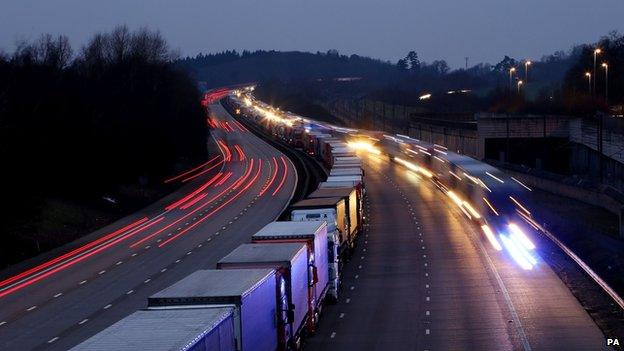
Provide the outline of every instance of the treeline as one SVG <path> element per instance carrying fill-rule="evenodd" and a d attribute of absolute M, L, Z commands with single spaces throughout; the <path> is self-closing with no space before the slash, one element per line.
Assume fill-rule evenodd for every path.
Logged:
<path fill-rule="evenodd" d="M 47 211 L 50 199 L 72 204 L 70 208 L 97 207 L 105 202 L 116 208 L 142 203 L 142 189 L 154 189 L 184 159 L 192 161 L 206 157 L 206 129 L 198 91 L 194 82 L 186 73 L 174 68 L 171 63 L 176 57 L 159 33 L 144 29 L 132 32 L 125 27 L 119 27 L 109 33 L 96 34 L 84 47 L 75 52 L 66 37 L 46 35 L 35 41 L 19 43 L 14 52 L 0 56 L 0 158 L 3 170 L 0 174 L 4 207 L 0 231 L 2 235 L 1 264 L 6 264 L 55 246 L 84 233 L 73 233 L 70 228 L 82 228 L 77 215 Z M 53 227 L 53 233 L 45 231 Z M 137 189 L 129 193 L 128 188 Z"/>
<path fill-rule="evenodd" d="M 393 64 L 383 61 L 357 55 L 342 55 L 336 50 L 314 53 L 294 51 L 290 52 L 268 51 L 260 50 L 255 52 L 245 51 L 239 53 L 235 51 L 228 51 L 212 54 L 200 54 L 194 57 L 189 57 L 176 61 L 177 66 L 189 72 L 197 79 L 205 82 L 209 87 L 253 81 L 260 82 L 275 80 L 285 81 L 300 80 L 314 81 L 321 80 L 331 80 L 335 78 L 342 78 L 357 77 L 374 86 L 382 86 L 398 76 L 399 72 Z"/>

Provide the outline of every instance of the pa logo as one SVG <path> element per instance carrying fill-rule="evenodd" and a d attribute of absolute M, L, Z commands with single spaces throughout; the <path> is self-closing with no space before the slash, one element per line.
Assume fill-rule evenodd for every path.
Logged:
<path fill-rule="evenodd" d="M 620 346 L 620 340 L 619 342 L 618 338 L 607 338 L 606 341 L 607 346 Z"/>

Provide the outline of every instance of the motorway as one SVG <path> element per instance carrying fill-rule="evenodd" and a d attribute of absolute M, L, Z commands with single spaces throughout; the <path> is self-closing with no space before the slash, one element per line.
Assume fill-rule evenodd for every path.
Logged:
<path fill-rule="evenodd" d="M 212 115 L 208 122 L 214 127 L 212 134 L 222 154 L 211 158 L 206 164 L 167 180 L 181 184 L 181 189 L 143 210 L 97 231 L 63 248 L 57 258 L 47 258 L 28 268 L 21 274 L 4 272 L 0 281 L 0 350 L 66 350 L 136 310 L 146 306 L 146 298 L 198 269 L 213 268 L 218 260 L 240 244 L 249 241 L 250 236 L 281 213 L 293 195 L 297 180 L 293 165 L 285 156 L 248 131 L 225 112 L 219 104 L 211 105 Z"/>
<path fill-rule="evenodd" d="M 606 350 L 604 335 L 577 300 L 546 263 L 542 261 L 531 270 L 523 270 L 509 257 L 492 249 L 478 229 L 468 221 L 461 211 L 428 180 L 382 156 L 361 155 L 365 166 L 367 193 L 366 208 L 369 224 L 361 237 L 351 262 L 345 266 L 341 302 L 325 309 L 317 335 L 308 340 L 305 350 L 317 351 L 348 350 Z"/>

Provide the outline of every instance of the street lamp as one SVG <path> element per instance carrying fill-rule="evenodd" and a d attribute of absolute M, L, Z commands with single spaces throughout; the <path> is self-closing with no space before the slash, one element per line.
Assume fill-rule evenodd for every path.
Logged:
<path fill-rule="evenodd" d="M 608 106 L 608 69 L 609 67 L 607 63 L 605 62 L 603 62 L 601 66 L 605 69 L 605 102 Z"/>
<path fill-rule="evenodd" d="M 588 82 L 588 90 L 591 95 L 592 88 L 591 83 L 591 77 L 592 77 L 591 73 L 587 72 L 585 74 L 586 78 L 587 76 Z"/>
<path fill-rule="evenodd" d="M 524 82 L 521 80 L 520 80 L 517 82 L 517 86 L 518 94 L 520 94 L 521 86 L 522 86 Z"/>
<path fill-rule="evenodd" d="M 596 77 L 596 67 L 597 55 L 602 53 L 602 51 L 600 48 L 596 48 L 593 53 L 594 57 L 593 68 L 593 76 Z M 593 91 L 595 95 L 596 92 L 596 83 L 594 78 Z"/>
<path fill-rule="evenodd" d="M 511 92 L 511 90 L 513 85 L 512 82 L 513 74 L 515 73 L 516 69 L 515 67 L 511 67 L 509 70 L 509 88 Z"/>
<path fill-rule="evenodd" d="M 528 67 L 533 63 L 529 60 L 528 59 L 525 63 L 525 81 L 528 82 Z"/>

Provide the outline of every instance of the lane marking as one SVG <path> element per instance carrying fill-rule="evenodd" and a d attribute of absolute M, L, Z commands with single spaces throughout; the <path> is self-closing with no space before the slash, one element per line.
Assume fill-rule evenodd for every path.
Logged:
<path fill-rule="evenodd" d="M 88 280 L 84 280 L 80 282 L 79 281 L 79 285 L 82 285 L 86 283 L 87 281 Z"/>
<path fill-rule="evenodd" d="M 145 280 L 144 283 L 148 283 L 152 280 L 149 278 Z"/>
<path fill-rule="evenodd" d="M 57 298 L 59 297 L 64 294 L 61 292 L 60 292 L 56 294 L 52 297 Z"/>
<path fill-rule="evenodd" d="M 430 315 L 430 311 L 427 310 L 426 313 L 427 317 L 428 316 Z"/>
<path fill-rule="evenodd" d="M 37 308 L 36 304 L 35 306 L 32 306 L 27 309 L 27 311 L 31 311 Z"/>
<path fill-rule="evenodd" d="M 129 291 L 125 294 L 129 295 L 133 293 L 134 291 L 135 290 L 131 290 Z"/>
<path fill-rule="evenodd" d="M 115 264 L 117 265 L 121 265 L 123 262 L 124 261 L 119 261 Z"/>
<path fill-rule="evenodd" d="M 88 319 L 84 319 L 77 324 L 81 325 L 85 323 L 88 322 Z"/>
<path fill-rule="evenodd" d="M 46 342 L 50 344 L 53 343 L 59 339 L 59 337 L 55 337 L 51 339 Z"/>
<path fill-rule="evenodd" d="M 430 333 L 430 329 L 426 329 L 425 332 L 426 335 L 429 335 Z"/>
<path fill-rule="evenodd" d="M 330 336 L 330 338 L 335 338 L 336 334 L 336 332 L 332 332 Z"/>
<path fill-rule="evenodd" d="M 103 270 L 101 271 L 97 274 L 101 275 L 107 272 L 105 271 L 107 270 Z"/>
<path fill-rule="evenodd" d="M 102 309 L 106 310 L 110 308 L 111 306 L 112 308 L 112 304 L 109 304 L 103 307 L 105 308 Z"/>
<path fill-rule="evenodd" d="M 2 321 L 1 323 L 0 321 L 0 326 L 7 324 L 7 322 L 6 321 Z"/>

